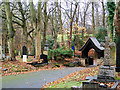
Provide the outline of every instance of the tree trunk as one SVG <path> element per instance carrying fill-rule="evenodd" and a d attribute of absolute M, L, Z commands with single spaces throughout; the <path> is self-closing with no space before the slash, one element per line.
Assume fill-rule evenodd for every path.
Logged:
<path fill-rule="evenodd" d="M 83 27 L 86 27 L 86 23 L 85 23 L 86 21 L 86 17 L 87 11 L 89 7 L 90 3 L 87 3 L 86 10 L 85 8 L 83 19 L 84 20 L 83 23 Z M 84 30 L 82 30 L 82 40 L 84 40 Z"/>
<path fill-rule="evenodd" d="M 44 2 L 44 28 L 43 37 L 43 41 L 42 52 L 42 54 L 44 50 L 44 46 L 46 41 L 46 34 L 48 21 L 47 10 L 47 2 Z"/>
<path fill-rule="evenodd" d="M 30 0 L 30 15 L 32 30 L 33 28 L 36 32 L 36 16 L 33 4 L 33 0 Z M 32 54 L 35 55 L 33 54 L 37 55 L 35 54 L 36 52 L 34 54 L 35 49 L 34 51 L 35 47 L 34 49 L 35 45 L 36 44 L 34 44 L 36 40 L 35 37 L 35 32 L 32 32 L 32 38 L 33 36 L 32 43 Z"/>
<path fill-rule="evenodd" d="M 72 14 L 72 2 L 71 5 L 71 12 L 70 25 L 70 33 L 69 46 L 69 50 L 71 48 L 72 36 L 72 26 L 75 14 L 76 14 L 76 10 L 77 10 L 78 3 L 75 4 L 75 9 L 73 15 Z"/>
<path fill-rule="evenodd" d="M 39 0 L 38 5 L 38 22 L 36 34 L 35 41 L 36 39 L 35 43 L 36 47 L 36 57 L 39 58 L 40 58 L 41 52 L 41 15 L 42 17 L 41 13 L 42 15 L 41 4 L 41 0 Z"/>
<path fill-rule="evenodd" d="M 14 60 L 13 61 L 17 59 L 15 59 L 14 46 L 14 36 L 15 32 L 12 24 L 12 15 L 10 10 L 10 6 L 9 2 L 5 2 L 5 8 L 7 20 L 8 36 L 9 37 L 8 42 L 8 46 L 9 52 L 10 60 Z"/>
<path fill-rule="evenodd" d="M 96 27 L 99 27 L 99 14 L 98 7 L 98 3 L 96 1 L 95 5 L 96 9 Z"/>
<path fill-rule="evenodd" d="M 70 33 L 69 44 L 69 50 L 71 48 L 71 44 L 72 38 L 72 19 L 70 22 Z"/>
<path fill-rule="evenodd" d="M 117 66 L 116 71 L 119 72 L 120 72 L 120 1 L 118 0 L 115 12 L 115 20 L 114 21 L 116 28 L 117 39 L 116 46 L 116 68 Z"/>
<path fill-rule="evenodd" d="M 94 19 L 94 2 L 92 2 L 92 31 L 94 37 L 95 26 Z"/>
<path fill-rule="evenodd" d="M 35 40 L 35 53 L 36 59 L 40 58 L 41 50 L 41 31 L 40 26 L 41 28 L 40 23 L 41 25 L 41 19 L 40 21 L 41 17 L 41 0 L 39 0 L 38 5 L 38 25 L 37 25 L 36 20 L 36 16 L 35 12 L 36 14 L 35 9 L 33 5 L 33 0 L 31 0 L 30 5 L 31 14 L 31 18 L 32 28 L 35 29 L 35 34 L 34 32 Z M 34 43 L 34 38 L 33 41 Z"/>
<path fill-rule="evenodd" d="M 56 13 L 56 7 L 55 9 L 55 26 L 54 28 L 53 17 L 52 19 L 52 23 L 54 34 L 54 45 L 53 46 L 55 51 L 57 47 L 57 20 L 56 15 L 57 11 Z M 53 12 L 51 13 L 53 14 Z M 52 15 L 52 16 L 53 16 L 54 15 Z"/>
<path fill-rule="evenodd" d="M 26 46 L 27 47 L 28 36 L 27 31 L 26 20 L 24 14 L 24 12 L 22 6 L 21 1 L 18 2 L 19 8 L 19 10 L 21 14 L 23 22 L 22 20 L 22 25 L 23 23 L 22 27 L 23 29 L 22 36 L 23 34 L 22 42 L 23 46 Z"/>
<path fill-rule="evenodd" d="M 79 40 L 78 28 L 76 27 L 76 33 L 77 45 L 77 49 L 81 48 L 80 47 Z M 79 26 L 78 25 L 78 19 L 79 17 L 80 16 L 76 17 L 76 26 Z M 79 8 L 78 10 L 78 16 L 79 14 Z"/>
<path fill-rule="evenodd" d="M 56 5 L 57 9 L 58 7 L 58 13 L 60 25 L 61 37 L 62 42 L 61 45 L 63 48 L 65 45 L 63 35 L 63 29 L 61 16 L 61 8 L 60 10 L 61 7 L 59 9 L 58 2 L 57 0 Z M 61 6 L 61 4 L 59 5 Z"/>
<path fill-rule="evenodd" d="M 102 4 L 103 14 L 103 18 L 102 23 L 103 21 L 103 25 L 105 28 L 105 11 L 104 4 L 104 0 L 102 0 Z"/>

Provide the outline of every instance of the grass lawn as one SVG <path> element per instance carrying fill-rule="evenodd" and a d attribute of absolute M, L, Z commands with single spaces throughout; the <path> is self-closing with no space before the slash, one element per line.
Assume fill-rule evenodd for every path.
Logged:
<path fill-rule="evenodd" d="M 81 85 L 83 81 L 79 82 L 80 81 L 68 81 L 67 83 L 63 82 L 61 82 L 55 85 L 52 85 L 46 88 L 57 88 L 55 87 L 60 88 L 71 88 L 71 86 L 80 86 Z"/>

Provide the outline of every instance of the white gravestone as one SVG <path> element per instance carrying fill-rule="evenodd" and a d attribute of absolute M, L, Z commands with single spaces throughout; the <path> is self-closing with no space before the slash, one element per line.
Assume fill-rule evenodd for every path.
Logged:
<path fill-rule="evenodd" d="M 27 55 L 23 55 L 23 62 L 27 62 Z"/>

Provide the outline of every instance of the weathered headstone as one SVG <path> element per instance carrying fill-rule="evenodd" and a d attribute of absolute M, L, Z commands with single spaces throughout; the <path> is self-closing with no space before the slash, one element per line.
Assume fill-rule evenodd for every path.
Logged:
<path fill-rule="evenodd" d="M 24 46 L 22 48 L 23 53 L 22 51 L 22 55 L 27 55 L 27 48 L 28 47 Z"/>
<path fill-rule="evenodd" d="M 25 46 L 24 45 L 22 49 L 23 51 L 23 55 L 22 53 L 23 57 L 23 62 L 27 62 L 27 47 Z"/>
<path fill-rule="evenodd" d="M 42 54 L 39 56 L 41 57 L 39 58 L 44 60 L 43 63 L 48 63 L 47 55 L 43 54 Z"/>
<path fill-rule="evenodd" d="M 110 51 L 110 47 L 115 46 L 115 43 L 114 42 L 110 42 L 110 38 L 109 37 L 105 37 L 105 43 L 103 43 L 102 41 L 101 46 L 104 46 L 105 47 L 104 52 L 104 65 L 100 66 L 99 70 L 98 79 L 109 80 L 107 81 L 111 80 L 114 80 L 115 76 L 115 67 L 113 66 L 111 66 L 111 60 Z"/>

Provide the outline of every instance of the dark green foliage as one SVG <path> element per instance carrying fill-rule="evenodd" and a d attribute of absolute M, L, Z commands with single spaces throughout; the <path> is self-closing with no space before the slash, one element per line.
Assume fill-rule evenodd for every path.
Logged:
<path fill-rule="evenodd" d="M 60 67 L 60 65 L 56 63 L 55 66 L 51 67 L 53 68 Z"/>
<path fill-rule="evenodd" d="M 104 27 L 101 28 L 100 29 L 99 27 L 98 32 L 95 36 L 99 42 L 105 42 L 105 36 L 107 36 L 107 29 Z"/>
<path fill-rule="evenodd" d="M 107 21 L 109 25 L 111 32 L 112 40 L 113 38 L 113 19 L 115 11 L 115 6 L 116 8 L 115 2 L 107 2 L 107 9 L 109 13 Z"/>
<path fill-rule="evenodd" d="M 73 55 L 73 50 L 72 49 L 66 50 L 65 51 L 63 46 L 62 48 L 58 48 L 55 50 L 51 50 L 50 48 L 48 55 L 48 59 L 52 59 L 53 56 L 55 60 L 60 60 L 61 59 L 62 60 L 67 57 L 71 58 Z"/>
<path fill-rule="evenodd" d="M 71 43 L 71 47 L 74 46 L 78 47 L 77 46 L 78 43 L 79 43 L 80 47 L 79 48 L 83 46 L 84 43 L 82 39 L 80 39 L 80 35 L 78 36 L 79 38 L 79 40 L 77 40 L 77 35 L 74 35 L 74 38 Z M 78 41 L 79 41 L 79 42 L 78 42 Z"/>
<path fill-rule="evenodd" d="M 49 46 L 48 45 L 49 49 L 53 49 L 54 41 L 55 40 L 50 38 L 48 40 L 47 38 L 47 43 Z M 42 51 L 43 44 L 43 40 L 41 43 L 41 49 Z M 57 42 L 57 47 L 59 47 L 59 44 Z"/>
<path fill-rule="evenodd" d="M 54 41 L 54 39 L 49 39 L 48 41 L 49 45 L 49 49 L 53 49 Z"/>

